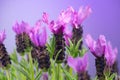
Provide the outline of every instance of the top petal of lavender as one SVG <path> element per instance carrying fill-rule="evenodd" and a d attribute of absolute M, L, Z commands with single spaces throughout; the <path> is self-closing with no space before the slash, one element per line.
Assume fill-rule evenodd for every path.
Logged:
<path fill-rule="evenodd" d="M 106 46 L 106 40 L 104 35 L 100 35 L 96 43 L 95 53 L 97 53 L 97 57 L 98 56 L 100 57 L 104 55 Z"/>
<path fill-rule="evenodd" d="M 66 25 L 70 23 L 71 22 L 74 11 L 75 10 L 71 7 L 69 7 L 65 10 L 61 11 L 60 15 L 59 16 L 57 21 L 51 21 L 49 25 L 50 30 L 54 33 L 61 33 L 62 32 L 63 34 L 65 27 L 68 27 Z"/>
<path fill-rule="evenodd" d="M 82 6 L 80 7 L 78 12 L 76 11 L 74 11 L 73 18 L 72 22 L 75 27 L 77 28 L 79 24 L 80 26 L 84 20 L 89 16 L 92 11 L 90 7 L 88 6 L 85 7 L 85 8 Z"/>
<path fill-rule="evenodd" d="M 42 31 L 39 35 L 39 41 L 38 39 L 39 43 L 39 46 L 43 47 L 43 45 L 44 47 L 47 41 L 47 34 L 46 27 L 43 27 Z"/>
<path fill-rule="evenodd" d="M 91 36 L 91 35 L 88 34 L 85 39 L 88 46 L 92 54 L 96 57 L 102 57 L 105 53 L 106 44 L 106 40 L 104 35 L 100 35 L 98 40 L 96 41 L 93 40 Z"/>
<path fill-rule="evenodd" d="M 71 22 L 72 16 L 74 12 L 74 9 L 72 7 L 68 7 L 67 10 L 65 10 L 61 11 L 61 12 L 58 18 L 58 21 L 61 22 L 61 25 L 64 25 Z"/>
<path fill-rule="evenodd" d="M 32 42 L 32 44 L 33 42 L 35 46 L 40 46 L 41 47 L 45 46 L 45 45 L 47 41 L 47 32 L 45 27 L 42 27 L 38 28 L 42 31 L 40 33 L 37 27 L 37 29 L 33 29 L 29 34 L 30 38 Z"/>
<path fill-rule="evenodd" d="M 13 27 L 12 26 L 13 31 L 17 34 L 20 34 L 24 32 L 28 34 L 30 31 L 31 30 L 29 24 L 23 21 L 22 20 L 21 24 L 17 24 L 19 23 L 17 21 Z"/>
<path fill-rule="evenodd" d="M 105 50 L 105 54 L 106 64 L 110 67 L 113 65 L 116 59 L 118 51 L 117 48 L 113 49 L 112 48 L 111 43 L 109 41 L 108 43 Z"/>
<path fill-rule="evenodd" d="M 45 12 L 43 12 L 42 19 L 43 22 L 47 24 L 49 24 L 49 17 L 47 13 Z"/>
<path fill-rule="evenodd" d="M 90 50 L 90 51 L 94 53 L 96 45 L 96 40 L 95 42 L 90 34 L 88 34 L 85 39 L 86 42 Z"/>
<path fill-rule="evenodd" d="M 1 32 L 0 33 L 0 44 L 2 44 L 6 37 L 5 30 Z"/>
<path fill-rule="evenodd" d="M 73 59 L 70 55 L 67 60 L 69 66 L 73 68 L 75 72 L 80 73 L 86 71 L 88 64 L 88 58 L 86 53 L 82 58 L 80 57 L 74 58 Z"/>
<path fill-rule="evenodd" d="M 77 65 L 77 61 L 71 56 L 68 56 L 67 60 L 67 64 L 72 68 L 73 68 L 73 70 L 77 72 L 76 65 Z"/>
<path fill-rule="evenodd" d="M 70 46 L 69 45 L 69 39 L 72 39 L 72 34 L 73 36 L 72 32 L 72 28 L 65 27 L 64 32 L 64 37 L 66 45 Z"/>

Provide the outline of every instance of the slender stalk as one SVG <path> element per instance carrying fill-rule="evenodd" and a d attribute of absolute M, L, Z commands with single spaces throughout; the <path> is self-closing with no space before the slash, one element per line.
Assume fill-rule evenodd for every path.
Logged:
<path fill-rule="evenodd" d="M 30 61 L 30 67 L 31 71 L 30 69 L 32 75 L 31 78 L 31 80 L 34 80 L 34 68 L 32 59 L 31 54 L 31 53 L 28 54 Z"/>
<path fill-rule="evenodd" d="M 60 73 L 60 64 L 57 65 L 58 69 L 57 67 L 58 71 L 57 69 L 57 80 L 59 80 L 60 76 L 59 71 Z"/>
<path fill-rule="evenodd" d="M 7 69 L 6 72 L 7 80 L 11 80 L 10 79 L 9 71 Z"/>

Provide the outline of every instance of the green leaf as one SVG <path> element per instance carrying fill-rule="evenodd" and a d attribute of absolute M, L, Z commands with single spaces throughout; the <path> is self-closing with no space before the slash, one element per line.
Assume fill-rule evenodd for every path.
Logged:
<path fill-rule="evenodd" d="M 35 80 L 40 80 L 40 79 L 42 72 L 43 71 L 38 71 L 40 72 L 36 75 Z"/>
<path fill-rule="evenodd" d="M 65 68 L 61 67 L 67 78 L 67 80 L 77 80 L 65 70 L 63 69 Z"/>
<path fill-rule="evenodd" d="M 79 49 L 80 44 L 82 40 L 82 37 L 77 43 L 75 47 L 75 49 Z"/>
<path fill-rule="evenodd" d="M 18 63 L 18 58 L 17 57 L 16 50 L 14 50 L 14 51 L 10 56 L 11 60 L 15 63 Z"/>
<path fill-rule="evenodd" d="M 109 78 L 108 80 L 113 80 L 115 78 L 116 74 L 114 72 Z"/>
<path fill-rule="evenodd" d="M 53 58 L 53 56 L 55 49 L 55 37 L 53 36 L 50 40 L 50 42 L 46 44 L 48 52 L 50 53 L 50 58 Z"/>
<path fill-rule="evenodd" d="M 61 48 L 57 53 L 56 57 L 55 58 L 55 63 L 57 59 L 57 58 L 62 50 Z"/>
<path fill-rule="evenodd" d="M 32 80 L 30 75 L 28 74 L 30 73 L 28 73 L 20 67 L 19 66 L 15 66 L 15 68 L 25 76 L 26 76 L 27 79 Z"/>

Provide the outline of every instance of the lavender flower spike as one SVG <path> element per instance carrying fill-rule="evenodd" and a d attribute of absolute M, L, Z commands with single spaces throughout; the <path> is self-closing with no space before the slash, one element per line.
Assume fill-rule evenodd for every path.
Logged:
<path fill-rule="evenodd" d="M 82 58 L 79 57 L 75 58 L 72 57 L 70 55 L 67 60 L 68 64 L 71 68 L 73 68 L 74 71 L 78 73 L 81 73 L 86 71 L 88 64 L 88 57 L 86 53 Z"/>
<path fill-rule="evenodd" d="M 107 66 L 112 67 L 112 66 L 116 60 L 117 55 L 118 51 L 117 48 L 113 49 L 110 42 L 108 42 L 108 44 L 106 48 L 105 53 L 106 62 Z"/>
<path fill-rule="evenodd" d="M 2 44 L 6 37 L 5 30 L 2 32 L 0 32 L 0 44 Z"/>

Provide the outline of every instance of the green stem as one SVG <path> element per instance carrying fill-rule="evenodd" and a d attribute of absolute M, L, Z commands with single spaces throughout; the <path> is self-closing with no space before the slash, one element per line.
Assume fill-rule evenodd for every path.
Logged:
<path fill-rule="evenodd" d="M 60 64 L 57 64 L 57 70 L 58 68 L 57 73 L 57 80 L 59 80 L 60 76 L 59 72 L 60 74 Z"/>
<path fill-rule="evenodd" d="M 32 78 L 30 79 L 34 80 L 34 68 L 32 59 L 31 54 L 32 53 L 27 54 L 29 55 L 30 65 L 30 67 L 31 71 L 30 69 L 32 76 L 31 75 Z"/>
<path fill-rule="evenodd" d="M 6 72 L 7 80 L 11 80 L 10 79 L 9 71 L 7 69 Z"/>

